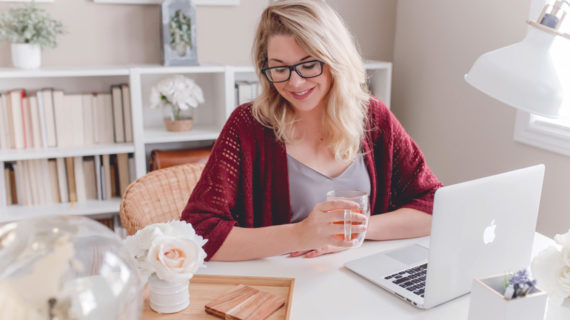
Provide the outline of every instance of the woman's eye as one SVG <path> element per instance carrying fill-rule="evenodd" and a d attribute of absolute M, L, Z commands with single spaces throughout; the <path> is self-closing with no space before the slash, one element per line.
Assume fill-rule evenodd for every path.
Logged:
<path fill-rule="evenodd" d="M 279 73 L 283 73 L 287 72 L 288 68 L 275 68 L 274 67 L 273 72 Z"/>
<path fill-rule="evenodd" d="M 312 63 L 308 64 L 304 64 L 303 63 L 302 68 L 308 70 L 312 69 L 316 67 L 316 63 Z"/>

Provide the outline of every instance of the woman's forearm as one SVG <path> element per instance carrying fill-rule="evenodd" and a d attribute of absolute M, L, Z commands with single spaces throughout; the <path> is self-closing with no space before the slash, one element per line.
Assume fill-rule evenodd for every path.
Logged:
<path fill-rule="evenodd" d="M 371 216 L 369 222 L 368 229 L 366 235 L 366 239 L 375 240 L 388 240 L 408 238 L 424 236 L 429 235 L 431 228 L 431 223 L 432 217 L 431 215 L 421 211 L 409 208 L 402 208 L 391 212 Z"/>
<path fill-rule="evenodd" d="M 285 254 L 295 251 L 306 249 L 302 247 L 299 241 L 300 237 L 297 236 L 296 224 L 286 224 L 280 225 L 256 228 L 243 228 L 234 226 L 221 246 L 214 255 L 211 260 L 224 261 L 233 261 L 250 260 Z"/>

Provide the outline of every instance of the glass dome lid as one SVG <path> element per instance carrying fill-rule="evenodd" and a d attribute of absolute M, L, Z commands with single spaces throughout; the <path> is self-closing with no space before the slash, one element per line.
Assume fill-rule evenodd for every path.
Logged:
<path fill-rule="evenodd" d="M 48 216 L 28 219 L 16 222 L 0 225 L 0 319 L 42 320 L 125 319 L 139 319 L 142 309 L 144 284 L 127 249 L 119 237 L 103 225 L 88 218 L 76 216 Z"/>

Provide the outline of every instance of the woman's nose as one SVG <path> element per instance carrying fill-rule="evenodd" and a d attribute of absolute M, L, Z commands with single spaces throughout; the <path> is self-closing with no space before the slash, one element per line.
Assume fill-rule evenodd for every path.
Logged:
<path fill-rule="evenodd" d="M 305 81 L 305 79 L 300 76 L 295 70 L 292 70 L 291 73 L 290 80 L 289 78 L 288 84 L 292 86 L 297 86 Z"/>

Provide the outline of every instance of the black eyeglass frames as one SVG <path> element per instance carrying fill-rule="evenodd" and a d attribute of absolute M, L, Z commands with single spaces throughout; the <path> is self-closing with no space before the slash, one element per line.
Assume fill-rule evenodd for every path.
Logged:
<path fill-rule="evenodd" d="M 277 66 L 265 68 L 261 70 L 268 80 L 272 83 L 278 83 L 285 82 L 289 80 L 291 76 L 291 72 L 294 70 L 300 77 L 305 78 L 312 78 L 322 75 L 324 62 L 317 60 L 311 60 L 288 66 Z"/>

